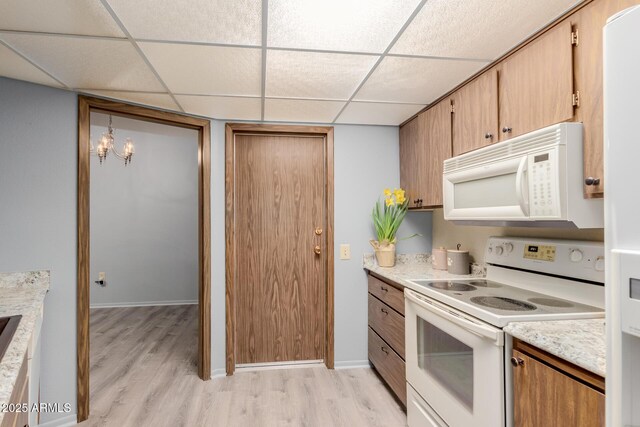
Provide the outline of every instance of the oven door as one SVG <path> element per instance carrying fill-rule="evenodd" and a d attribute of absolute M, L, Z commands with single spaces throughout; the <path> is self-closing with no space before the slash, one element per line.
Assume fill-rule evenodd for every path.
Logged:
<path fill-rule="evenodd" d="M 504 427 L 505 421 L 504 354 L 504 335 L 503 331 L 415 292 L 405 288 L 406 342 L 406 365 L 407 381 L 418 393 L 433 412 L 450 427 Z M 429 424 L 408 419 L 410 427 Z"/>
<path fill-rule="evenodd" d="M 529 220 L 528 156 L 524 155 L 490 164 L 486 164 L 455 172 L 443 174 L 444 218 L 448 220 Z"/>

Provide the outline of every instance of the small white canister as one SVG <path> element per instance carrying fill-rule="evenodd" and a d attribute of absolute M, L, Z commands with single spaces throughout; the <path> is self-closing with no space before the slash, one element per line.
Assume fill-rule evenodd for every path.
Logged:
<path fill-rule="evenodd" d="M 447 254 L 447 250 L 443 247 L 439 247 L 432 250 L 432 254 L 433 258 L 432 265 L 434 269 L 439 270 L 448 270 Z"/>
<path fill-rule="evenodd" d="M 468 250 L 460 250 L 461 245 L 459 243 L 456 250 L 447 250 L 447 263 L 448 267 L 447 269 L 450 274 L 463 275 L 469 274 L 470 270 L 470 258 Z"/>

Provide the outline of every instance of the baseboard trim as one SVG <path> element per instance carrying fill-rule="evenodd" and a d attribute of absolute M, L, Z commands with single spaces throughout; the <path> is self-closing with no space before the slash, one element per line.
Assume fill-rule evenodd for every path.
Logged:
<path fill-rule="evenodd" d="M 372 366 L 368 360 L 355 360 L 351 361 L 336 361 L 334 364 L 334 369 L 339 370 L 343 369 L 366 368 L 371 368 Z"/>
<path fill-rule="evenodd" d="M 219 369 L 214 369 L 212 372 L 212 379 L 214 379 L 226 377 L 226 369 L 222 368 L 217 368 Z"/>
<path fill-rule="evenodd" d="M 77 414 L 70 414 L 72 415 L 67 415 L 63 417 L 52 420 L 45 423 L 41 423 L 36 426 L 41 427 L 68 427 L 77 425 Z"/>
<path fill-rule="evenodd" d="M 157 301 L 135 302 L 111 303 L 101 303 L 91 304 L 90 307 L 91 309 L 98 308 L 107 308 L 130 307 L 157 306 L 187 305 L 197 305 L 199 300 L 176 300 L 174 301 Z"/>

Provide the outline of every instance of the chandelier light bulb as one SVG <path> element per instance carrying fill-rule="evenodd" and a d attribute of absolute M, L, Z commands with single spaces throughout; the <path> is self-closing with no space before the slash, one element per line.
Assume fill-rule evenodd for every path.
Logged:
<path fill-rule="evenodd" d="M 112 124 L 112 116 L 109 116 L 109 122 L 107 131 L 102 134 L 98 141 L 97 147 L 94 148 L 92 141 L 90 139 L 90 152 L 93 154 L 98 156 L 101 164 L 106 158 L 109 152 L 112 152 L 115 156 L 124 160 L 125 166 L 130 163 L 135 150 L 134 144 L 132 138 L 126 138 L 124 143 L 123 152 L 121 153 L 116 150 L 115 143 L 114 130 Z"/>

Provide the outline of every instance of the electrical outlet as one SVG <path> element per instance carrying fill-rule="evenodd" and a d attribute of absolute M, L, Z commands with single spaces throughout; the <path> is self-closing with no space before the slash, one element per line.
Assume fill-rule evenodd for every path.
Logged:
<path fill-rule="evenodd" d="M 105 281 L 106 279 L 106 273 L 104 272 L 99 272 L 98 275 L 98 280 Z"/>
<path fill-rule="evenodd" d="M 351 258 L 351 255 L 350 244 L 341 244 L 340 247 L 340 259 L 343 260 L 347 260 Z"/>

